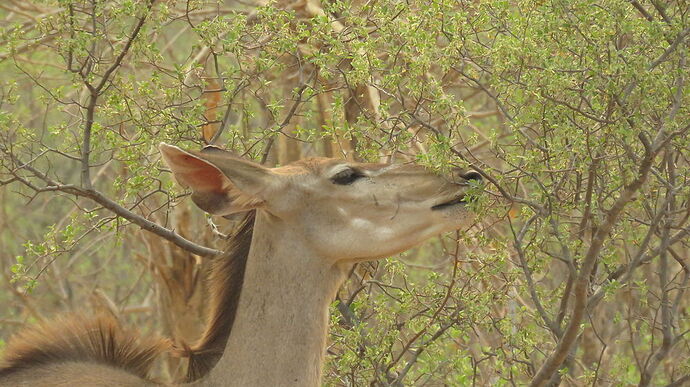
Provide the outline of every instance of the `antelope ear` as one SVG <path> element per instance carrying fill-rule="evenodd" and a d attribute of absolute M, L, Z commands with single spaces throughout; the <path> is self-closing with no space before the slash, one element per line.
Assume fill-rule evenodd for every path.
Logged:
<path fill-rule="evenodd" d="M 183 186 L 191 188 L 192 192 L 192 199 L 197 206 L 208 213 L 216 215 L 226 215 L 238 212 L 247 211 L 262 206 L 265 202 L 265 194 L 275 183 L 275 177 L 269 169 L 257 164 L 231 156 L 228 152 L 201 152 L 185 151 L 175 146 L 161 143 L 159 148 L 165 162 L 170 167 L 177 182 Z"/>

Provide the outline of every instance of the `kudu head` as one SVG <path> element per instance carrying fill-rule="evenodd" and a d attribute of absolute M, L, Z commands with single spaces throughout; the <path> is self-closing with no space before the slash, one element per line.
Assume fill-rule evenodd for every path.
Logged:
<path fill-rule="evenodd" d="M 200 151 L 185 151 L 175 146 L 161 144 L 160 149 L 164 159 L 180 184 L 192 190 L 192 200 L 202 209 L 214 215 L 224 215 L 255 209 L 265 212 L 271 218 L 284 224 L 287 230 L 296 231 L 304 243 L 325 259 L 335 262 L 343 260 L 356 261 L 381 258 L 406 250 L 439 233 L 459 229 L 473 218 L 467 207 L 470 188 L 482 180 L 478 172 L 456 172 L 452 178 L 444 178 L 420 166 L 412 164 L 366 164 L 326 158 L 305 159 L 282 167 L 269 168 L 238 158 L 218 149 Z"/>

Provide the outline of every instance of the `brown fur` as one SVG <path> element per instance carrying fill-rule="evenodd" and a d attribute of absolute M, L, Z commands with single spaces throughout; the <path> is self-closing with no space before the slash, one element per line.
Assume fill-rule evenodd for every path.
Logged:
<path fill-rule="evenodd" d="M 32 370 L 42 369 L 49 366 L 82 362 L 95 363 L 119 369 L 145 380 L 156 356 L 170 347 L 168 341 L 154 338 L 143 340 L 133 331 L 123 330 L 113 318 L 102 316 L 88 318 L 82 315 L 73 315 L 38 324 L 19 333 L 11 340 L 0 363 L 0 379 Z M 250 211 L 230 238 L 226 253 L 214 260 L 208 280 L 210 302 L 206 329 L 200 340 L 193 346 L 183 351 L 183 356 L 189 356 L 189 365 L 186 381 L 193 381 L 202 378 L 213 368 L 222 355 L 234 321 L 242 285 L 247 258 L 252 239 L 255 211 Z"/>
<path fill-rule="evenodd" d="M 202 378 L 212 369 L 223 354 L 235 317 L 243 283 L 244 273 L 251 243 L 255 216 L 255 211 L 250 211 L 229 239 L 229 244 L 224 254 L 214 260 L 208 280 L 210 299 L 209 314 L 207 318 L 206 329 L 200 340 L 191 348 L 184 351 L 184 356 L 189 356 L 189 363 L 186 381 L 192 381 Z"/>
<path fill-rule="evenodd" d="M 4 353 L 4 357 L 0 365 L 0 381 L 7 377 L 11 378 L 13 374 L 52 365 L 79 362 L 94 363 L 116 368 L 146 380 L 154 358 L 169 347 L 168 341 L 157 338 L 140 338 L 136 332 L 122 329 L 112 317 L 99 316 L 90 318 L 82 315 L 72 315 L 41 323 L 20 332 L 9 343 Z"/>

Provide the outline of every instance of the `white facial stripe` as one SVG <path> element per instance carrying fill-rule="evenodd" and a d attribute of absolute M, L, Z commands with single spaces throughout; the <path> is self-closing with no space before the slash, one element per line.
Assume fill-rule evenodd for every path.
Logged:
<path fill-rule="evenodd" d="M 375 227 L 374 223 L 368 220 L 361 218 L 353 218 L 351 221 L 352 226 L 356 228 L 375 228 Z"/>
<path fill-rule="evenodd" d="M 376 170 L 363 169 L 357 168 L 357 170 L 366 176 L 372 177 L 377 176 L 392 170 L 402 167 L 403 165 L 392 164 Z M 347 164 L 340 164 L 333 167 L 328 171 L 326 175 L 330 177 L 336 175 L 341 172 L 354 167 Z"/>
<path fill-rule="evenodd" d="M 382 239 L 389 238 L 394 235 L 394 231 L 392 228 L 388 227 L 377 226 L 374 222 L 361 218 L 354 218 L 351 220 L 351 224 L 354 229 L 358 229 L 366 231 L 372 233 L 375 238 Z"/>
<path fill-rule="evenodd" d="M 389 238 L 394 235 L 394 230 L 390 228 L 386 227 L 380 227 L 376 229 L 375 234 L 379 239 L 384 239 Z"/>
<path fill-rule="evenodd" d="M 392 164 L 377 170 L 373 171 L 369 170 L 365 170 L 364 173 L 369 176 L 377 176 L 399 167 L 400 167 L 400 165 Z"/>

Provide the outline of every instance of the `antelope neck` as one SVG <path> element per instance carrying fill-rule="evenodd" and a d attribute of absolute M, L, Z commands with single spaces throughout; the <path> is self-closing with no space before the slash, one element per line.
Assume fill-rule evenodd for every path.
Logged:
<path fill-rule="evenodd" d="M 345 269 L 320 257 L 304 243 L 302 238 L 282 221 L 258 209 L 237 315 L 223 355 L 203 384 L 218 386 L 319 386 L 321 377 L 328 327 L 328 307 L 345 278 Z"/>

